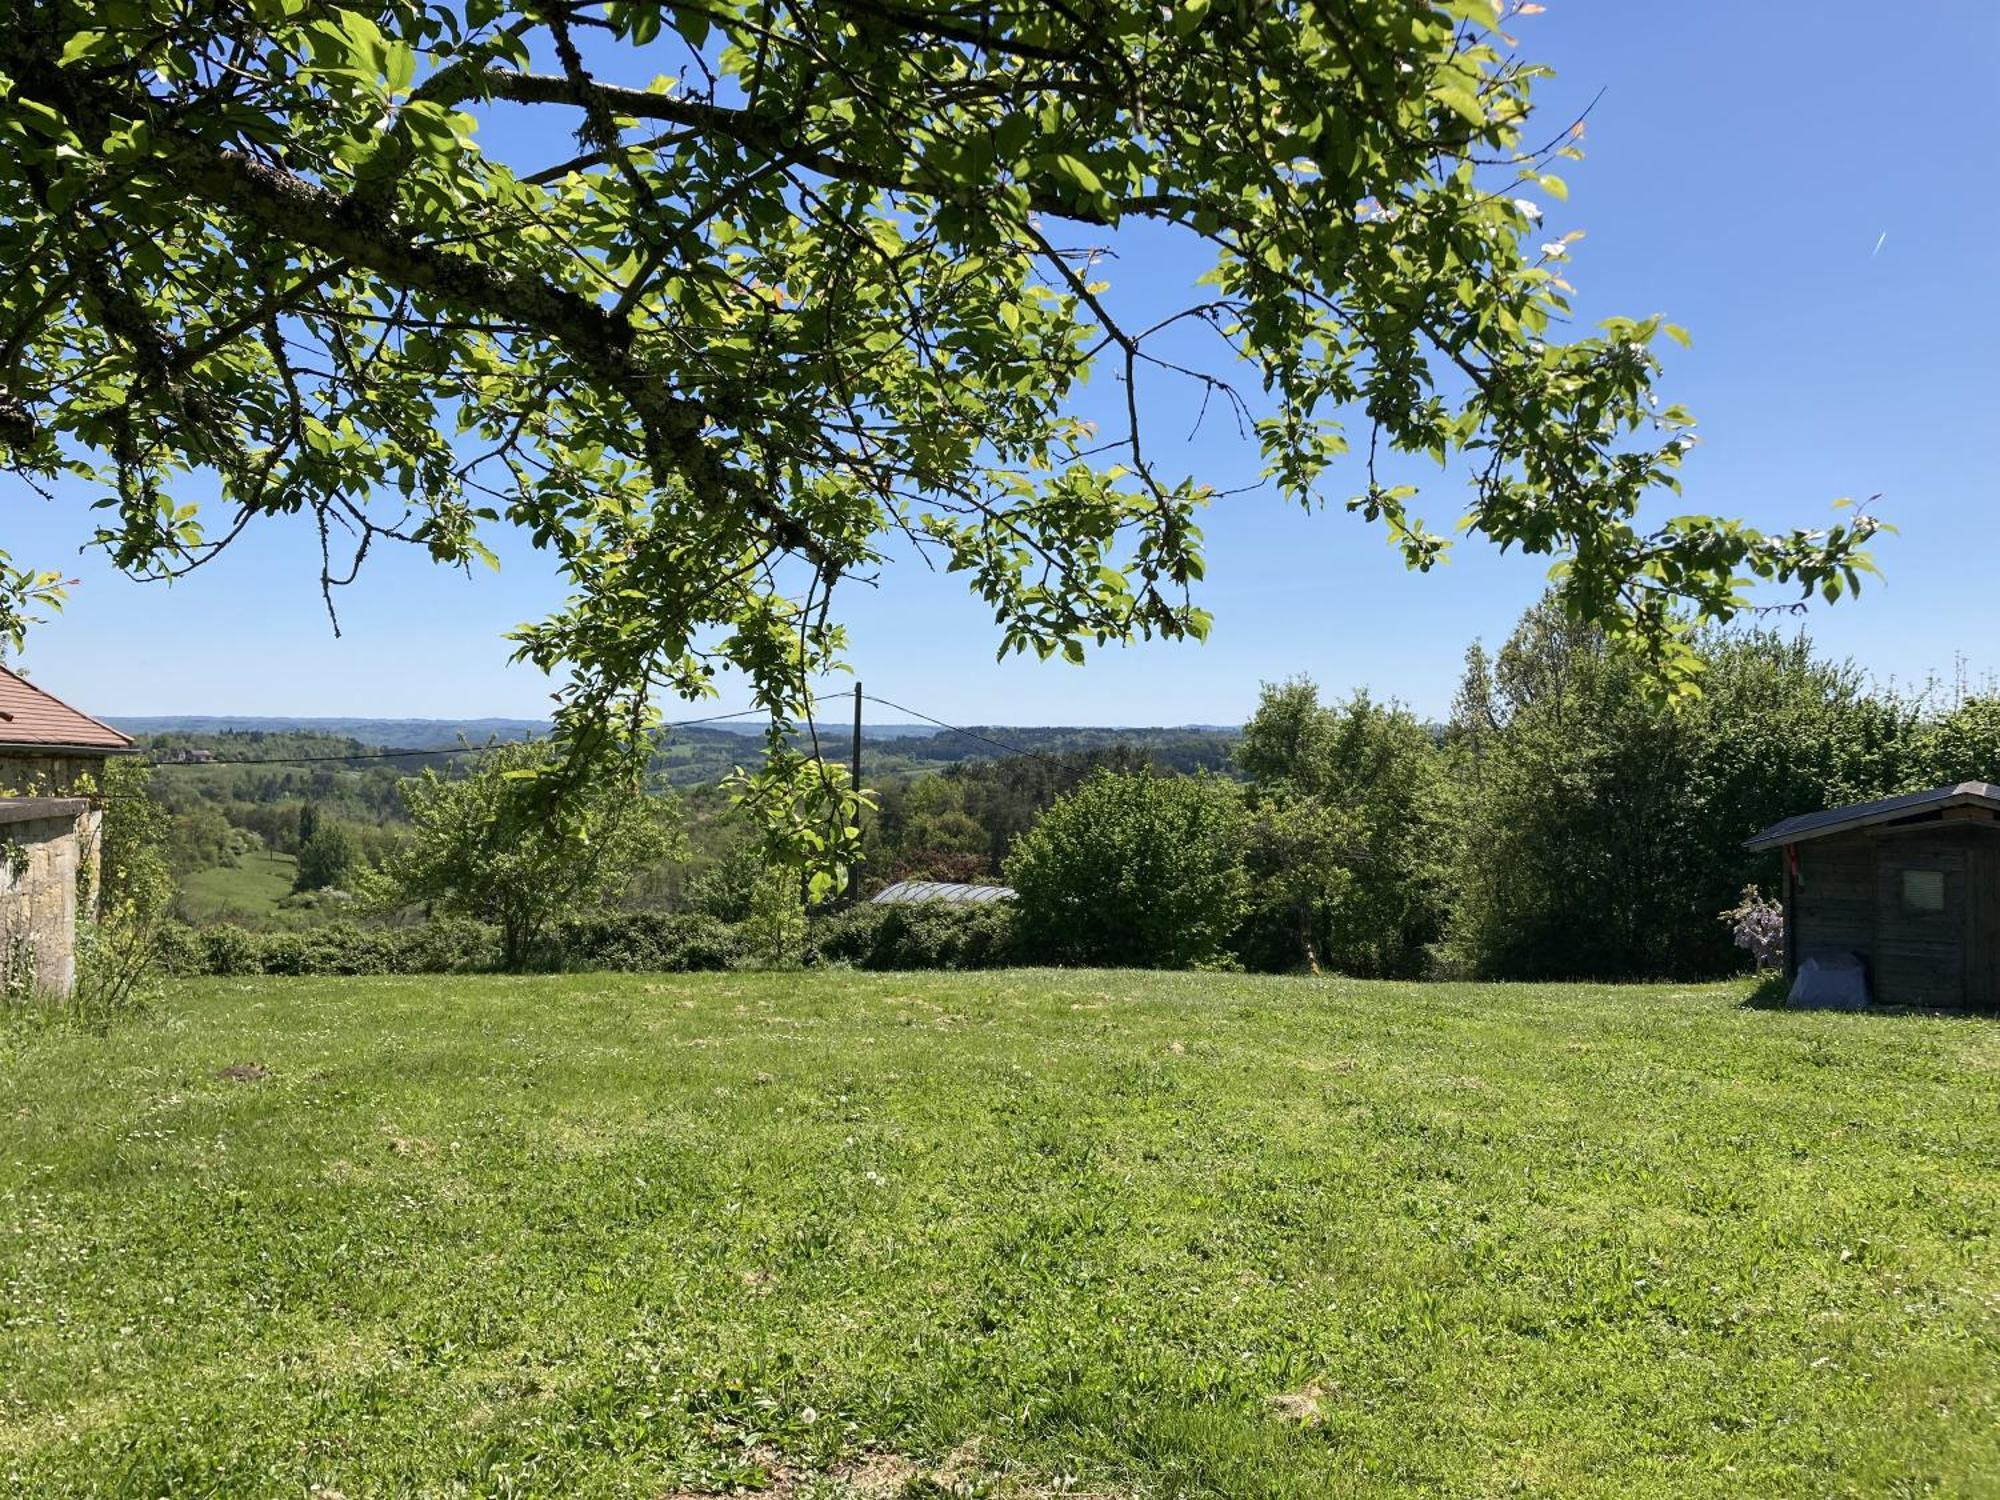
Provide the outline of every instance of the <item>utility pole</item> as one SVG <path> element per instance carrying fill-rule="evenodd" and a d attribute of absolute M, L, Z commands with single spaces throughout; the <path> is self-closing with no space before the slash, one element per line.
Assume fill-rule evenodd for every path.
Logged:
<path fill-rule="evenodd" d="M 853 725 L 851 751 L 852 790 L 858 794 L 862 776 L 862 730 L 863 694 L 861 681 L 857 680 L 853 692 Z M 859 858 L 851 858 L 849 863 L 846 894 L 850 902 L 859 900 Z M 859 816 L 857 807 L 857 824 Z"/>

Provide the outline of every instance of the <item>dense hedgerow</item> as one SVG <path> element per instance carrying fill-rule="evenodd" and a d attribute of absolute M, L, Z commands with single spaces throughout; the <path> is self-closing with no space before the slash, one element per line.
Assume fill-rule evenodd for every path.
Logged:
<path fill-rule="evenodd" d="M 343 921 L 292 931 L 260 932 L 222 923 L 198 928 L 175 923 L 162 934 L 159 961 L 165 972 L 180 976 L 217 975 L 367 975 L 477 972 L 498 967 L 501 952 L 495 929 L 464 920 L 439 920 L 408 927 L 369 927 Z"/>
<path fill-rule="evenodd" d="M 746 957 L 749 945 L 739 926 L 703 913 L 648 912 L 609 913 L 560 922 L 553 934 L 550 966 L 572 971 L 601 970 L 636 972 L 690 972 L 728 969 Z"/>
<path fill-rule="evenodd" d="M 814 921 L 808 935 L 808 961 L 825 964 L 846 963 L 865 970 L 957 970 L 994 968 L 1035 959 L 1020 947 L 1016 908 L 1010 903 L 965 905 L 933 902 L 909 905 L 861 905 Z"/>
<path fill-rule="evenodd" d="M 503 957 L 501 935 L 493 926 L 460 919 L 440 919 L 406 927 L 369 927 L 342 921 L 294 931 L 261 932 L 227 924 L 197 927 L 174 923 L 162 935 L 160 967 L 176 976 L 440 974 L 500 969 Z M 935 903 L 918 906 L 861 906 L 812 919 L 804 948 L 807 963 L 872 969 L 981 969 L 1022 961 L 1012 905 L 964 907 Z M 578 917 L 556 924 L 539 951 L 537 968 L 567 971 L 694 972 L 754 966 L 754 945 L 744 924 L 733 924 L 705 914 L 644 911 Z"/>

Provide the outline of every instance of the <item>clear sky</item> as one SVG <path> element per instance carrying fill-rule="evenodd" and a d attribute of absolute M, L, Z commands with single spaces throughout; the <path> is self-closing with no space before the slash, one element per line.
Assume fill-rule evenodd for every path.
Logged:
<path fill-rule="evenodd" d="M 2000 437 L 2000 216 L 1989 63 L 2000 41 L 2000 6 L 1989 0 L 1798 4 L 1695 0 L 1669 5 L 1550 0 L 1547 12 L 1517 23 L 1524 53 L 1559 70 L 1540 98 L 1552 129 L 1603 93 L 1589 119 L 1586 162 L 1564 164 L 1572 192 L 1546 227 L 1588 231 L 1573 259 L 1583 318 L 1662 311 L 1694 333 L 1693 351 L 1671 350 L 1666 395 L 1693 408 L 1704 440 L 1687 464 L 1685 509 L 1743 515 L 1766 527 L 1824 523 L 1835 497 L 1881 495 L 1877 510 L 1901 529 L 1876 548 L 1887 581 L 1805 622 L 1825 648 L 1906 683 L 1964 660 L 1974 678 L 2000 670 L 1995 440 Z M 872 692 L 960 722 L 1141 724 L 1238 721 L 1254 703 L 1259 682 L 1304 672 L 1335 692 L 1358 686 L 1442 714 L 1470 639 L 1498 641 L 1542 586 L 1543 564 L 1463 543 L 1445 570 L 1412 576 L 1366 524 L 1340 511 L 1307 516 L 1262 493 L 1224 499 L 1208 516 L 1210 641 L 1095 653 L 1086 666 L 994 659 L 995 629 L 957 580 L 905 563 L 846 599 L 857 671 Z M 21 564 L 70 567 L 82 579 L 67 613 L 33 634 L 24 661 L 41 683 L 97 714 L 219 713 L 409 717 L 543 716 L 552 683 L 507 664 L 502 630 L 544 611 L 559 596 L 546 566 L 511 546 L 501 576 L 441 574 L 416 555 L 380 555 L 341 600 L 344 636 L 335 640 L 316 592 L 316 548 L 304 525 L 268 524 L 207 570 L 172 588 L 128 583 L 76 547 L 90 527 L 81 503 L 47 505 L 18 490 L 8 496 L 7 545 Z M 1199 258 L 1128 238 L 1110 275 L 1128 297 L 1174 299 L 1204 267 Z M 1211 420 L 1184 447 L 1186 470 L 1222 487 L 1254 478 L 1257 455 L 1227 421 Z M 1430 474 L 1422 513 L 1440 528 L 1457 514 L 1457 480 Z M 1187 432 L 1184 392 L 1143 393 L 1177 440 Z"/>

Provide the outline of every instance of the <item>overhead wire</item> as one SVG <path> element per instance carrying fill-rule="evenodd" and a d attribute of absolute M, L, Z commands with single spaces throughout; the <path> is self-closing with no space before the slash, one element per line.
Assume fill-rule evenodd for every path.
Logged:
<path fill-rule="evenodd" d="M 512 744 L 544 742 L 548 736 L 533 736 L 484 744 L 280 756 L 155 760 L 142 762 L 150 768 L 159 769 L 230 766 L 339 764 L 445 756 L 480 755 Z M 900 703 L 863 692 L 863 700 L 902 713 L 946 731 L 1013 755 L 1030 756 L 1038 752 L 956 724 Z M 704 726 L 767 713 L 765 708 L 755 707 L 724 713 L 668 722 L 659 726 L 666 730 Z M 848 697 L 846 691 L 820 695 L 815 702 Z"/>

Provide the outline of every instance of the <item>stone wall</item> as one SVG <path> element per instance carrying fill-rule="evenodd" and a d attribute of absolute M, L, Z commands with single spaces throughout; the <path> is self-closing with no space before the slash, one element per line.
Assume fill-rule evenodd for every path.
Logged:
<path fill-rule="evenodd" d="M 0 753 L 0 799 L 90 799 L 78 825 L 84 859 L 91 863 L 90 899 L 94 901 L 99 854 L 98 837 L 101 821 L 101 802 L 95 800 L 103 789 L 106 756 L 80 753 L 38 753 L 18 750 Z"/>
<path fill-rule="evenodd" d="M 68 994 L 74 983 L 79 869 L 85 856 L 82 826 L 91 809 L 82 799 L 47 798 L 0 798 L 0 975 L 9 991 L 31 988 L 38 993 Z"/>

